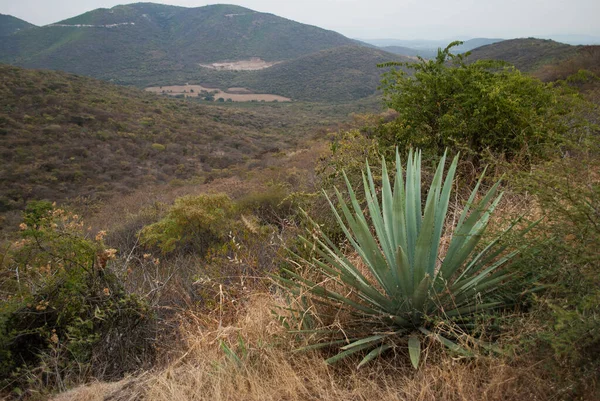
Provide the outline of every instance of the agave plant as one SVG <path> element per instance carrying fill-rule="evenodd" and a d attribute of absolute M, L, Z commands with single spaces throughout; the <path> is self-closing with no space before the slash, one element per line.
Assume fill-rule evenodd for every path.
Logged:
<path fill-rule="evenodd" d="M 410 151 L 404 179 L 400 158 L 396 151 L 396 173 L 392 185 L 385 161 L 382 162 L 381 202 L 368 164 L 363 179 L 365 199 L 360 202 L 346 175 L 349 203 L 336 188 L 340 212 L 328 196 L 328 201 L 348 244 L 360 258 L 361 263 L 355 263 L 333 241 L 320 231 L 310 239 L 301 236 L 302 241 L 314 250 L 315 257 L 310 261 L 294 254 L 296 264 L 314 267 L 324 280 L 313 280 L 287 268 L 276 278 L 299 300 L 289 310 L 306 320 L 315 309 L 308 306 L 308 299 L 315 305 L 324 305 L 348 312 L 351 316 L 346 328 L 299 329 L 297 333 L 326 335 L 307 348 L 338 346 L 339 353 L 326 361 L 332 363 L 350 355 L 361 352 L 365 355 L 359 367 L 379 356 L 387 350 L 400 346 L 407 346 L 412 365 L 419 366 L 422 335 L 431 336 L 459 353 L 462 348 L 454 341 L 437 333 L 432 333 L 428 325 L 432 318 L 468 323 L 475 314 L 502 307 L 506 304 L 499 290 L 514 277 L 504 268 L 519 251 L 508 252 L 507 247 L 500 242 L 502 234 L 485 246 L 478 246 L 492 213 L 500 201 L 499 182 L 494 185 L 475 203 L 483 174 L 471 194 L 456 224 L 444 232 L 458 157 L 454 158 L 444 180 L 445 154 L 437 167 L 422 211 L 421 186 L 421 153 Z M 440 247 L 442 236 L 450 241 L 441 256 Z"/>

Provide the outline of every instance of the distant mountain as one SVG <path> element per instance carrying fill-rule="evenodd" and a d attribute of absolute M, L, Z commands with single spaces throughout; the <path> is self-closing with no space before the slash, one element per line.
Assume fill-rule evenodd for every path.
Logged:
<path fill-rule="evenodd" d="M 437 50 L 425 49 L 419 49 L 401 46 L 382 46 L 381 49 L 391 53 L 409 57 L 414 57 L 419 56 L 428 59 L 433 58 L 437 54 Z"/>
<path fill-rule="evenodd" d="M 18 32 L 4 39 L 0 47 L 0 60 L 25 67 L 57 69 L 107 79 L 120 79 L 131 70 L 160 74 L 185 67 L 196 67 L 200 64 L 256 58 L 275 62 L 287 60 L 337 46 L 355 44 L 355 41 L 337 33 L 233 5 L 217 5 L 194 8 L 188 8 L 146 3 L 139 3 L 106 9 L 98 9 L 54 24 Z"/>
<path fill-rule="evenodd" d="M 426 59 L 436 57 L 438 48 L 445 48 L 452 40 L 448 41 L 434 40 L 407 40 L 385 39 L 377 39 L 365 42 L 372 44 L 379 44 L 378 46 L 384 50 L 389 52 L 406 56 L 420 56 Z M 491 38 L 476 38 L 464 41 L 462 45 L 453 48 L 454 53 L 463 53 L 484 45 L 500 42 L 505 39 Z"/>
<path fill-rule="evenodd" d="M 559 62 L 574 56 L 582 46 L 574 46 L 550 40 L 531 38 L 507 40 L 473 49 L 469 60 L 473 61 L 481 59 L 492 59 L 505 61 L 510 63 L 520 70 L 527 72 L 532 72 L 545 65 Z"/>
<path fill-rule="evenodd" d="M 379 47 L 396 46 L 400 46 L 409 48 L 414 49 L 434 49 L 438 47 L 445 47 L 451 40 L 423 40 L 419 39 L 413 40 L 398 39 L 386 38 L 381 39 L 362 39 L 362 41 Z"/>
<path fill-rule="evenodd" d="M 34 28 L 35 25 L 15 17 L 8 15 L 0 14 L 0 37 L 4 37 L 29 28 Z"/>

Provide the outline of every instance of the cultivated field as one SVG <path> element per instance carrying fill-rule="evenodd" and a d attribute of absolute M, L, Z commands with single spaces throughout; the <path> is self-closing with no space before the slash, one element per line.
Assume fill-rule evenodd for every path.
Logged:
<path fill-rule="evenodd" d="M 265 69 L 279 63 L 277 62 L 268 62 L 263 60 L 259 58 L 252 58 L 247 60 L 242 60 L 230 62 L 223 62 L 207 64 L 198 64 L 202 67 L 216 70 L 239 71 L 252 71 Z"/>
<path fill-rule="evenodd" d="M 292 100 L 286 97 L 270 94 L 255 94 L 245 88 L 229 88 L 226 92 L 216 88 L 209 88 L 198 85 L 176 85 L 172 86 L 149 87 L 145 89 L 147 91 L 172 96 L 183 95 L 186 97 L 204 97 L 208 94 L 212 94 L 215 101 L 222 99 L 226 101 L 230 99 L 234 102 L 239 102 L 260 101 L 271 102 L 275 101 L 282 102 L 288 102 Z"/>

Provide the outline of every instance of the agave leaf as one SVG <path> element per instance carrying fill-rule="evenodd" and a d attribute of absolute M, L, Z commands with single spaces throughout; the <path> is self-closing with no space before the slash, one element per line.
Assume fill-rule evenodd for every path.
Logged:
<path fill-rule="evenodd" d="M 389 349 L 393 346 L 389 344 L 384 344 L 369 352 L 361 361 L 357 367 L 357 369 L 361 368 L 363 366 L 367 363 L 371 361 L 379 356 L 384 352 Z"/>
<path fill-rule="evenodd" d="M 304 284 L 306 290 L 318 296 L 339 301 L 345 304 L 368 314 L 379 315 L 380 312 L 359 303 L 341 295 L 333 291 L 327 289 L 322 286 L 302 277 L 295 273 L 287 269 L 281 269 L 286 273 L 295 278 L 300 282 Z M 276 277 L 281 281 L 290 285 L 296 285 L 293 281 L 280 277 Z"/>
<path fill-rule="evenodd" d="M 351 343 L 343 347 L 341 347 L 342 350 L 346 350 L 359 346 L 366 344 L 380 343 L 382 339 L 383 339 L 387 336 L 384 335 L 374 335 L 376 336 L 372 336 L 365 338 L 359 340 Z"/>
<path fill-rule="evenodd" d="M 437 255 L 437 248 L 440 238 L 435 238 L 437 222 L 435 220 L 439 215 L 439 196 L 441 192 L 442 180 L 446 155 L 444 154 L 437 168 L 427 196 L 424 214 L 422 221 L 421 230 L 416 245 L 416 261 L 419 261 L 415 266 L 415 275 L 414 279 L 415 283 L 420 282 L 427 272 L 434 272 Z M 446 217 L 443 215 L 442 220 Z"/>
<path fill-rule="evenodd" d="M 499 183 L 496 183 L 478 204 L 476 205 L 475 210 L 470 213 L 469 217 L 465 219 L 465 216 L 468 212 L 470 208 L 465 206 L 460 218 L 459 225 L 456 229 L 441 267 L 440 274 L 446 279 L 450 279 L 454 273 L 461 267 L 464 261 L 476 246 L 488 220 L 490 214 L 501 199 L 501 194 L 492 202 L 492 206 L 485 207 L 492 199 L 497 190 Z M 475 189 L 470 197 L 474 198 Z M 476 241 L 472 240 L 475 236 Z"/>
<path fill-rule="evenodd" d="M 391 186 L 386 163 L 384 158 L 382 155 L 382 192 L 381 196 L 382 200 L 382 204 L 383 224 L 386 230 L 387 235 L 389 239 L 389 246 L 394 253 L 396 249 L 398 241 L 394 227 L 396 223 L 394 219 L 394 197 Z M 392 266 L 396 263 L 395 259 Z"/>
<path fill-rule="evenodd" d="M 436 209 L 435 226 L 431 251 L 431 260 L 428 272 L 432 277 L 434 276 L 442 233 L 448 210 L 451 190 L 453 185 L 455 175 L 458 162 L 458 154 L 453 160 L 447 174 L 440 197 L 438 208 Z"/>
<path fill-rule="evenodd" d="M 406 174 L 405 205 L 404 212 L 405 210 L 406 219 L 407 245 L 406 252 L 411 266 L 415 266 L 415 248 L 417 237 L 418 239 L 421 213 L 420 194 L 421 187 L 416 188 L 415 169 L 415 159 L 418 157 L 413 155 L 412 149 L 409 153 Z M 417 199 L 416 191 L 419 193 L 419 199 Z"/>
<path fill-rule="evenodd" d="M 341 352 L 330 358 L 325 361 L 328 364 L 332 364 L 338 361 L 356 353 L 362 351 L 366 349 L 373 348 L 373 344 L 369 343 L 366 343 Z"/>
<path fill-rule="evenodd" d="M 412 364 L 415 369 L 417 369 L 419 364 L 421 351 L 421 343 L 417 335 L 410 335 L 408 341 L 408 347 L 410 359 Z"/>
<path fill-rule="evenodd" d="M 402 247 L 398 246 L 397 250 L 397 254 L 396 261 L 397 261 L 396 268 L 397 272 L 396 274 L 398 278 L 398 283 L 402 291 L 403 295 L 406 299 L 410 297 L 413 292 L 413 281 L 412 281 L 410 264 L 407 256 Z"/>
<path fill-rule="evenodd" d="M 396 247 L 401 247 L 405 250 L 408 249 L 406 216 L 404 211 L 405 203 L 405 198 L 403 174 L 400 157 L 398 151 L 396 151 L 396 175 L 394 183 L 393 198 L 393 217 L 392 228 L 394 232 L 395 243 Z M 410 271 L 410 262 L 408 265 Z"/>
<path fill-rule="evenodd" d="M 385 228 L 384 221 L 379 203 L 371 170 L 367 162 L 367 175 L 363 174 L 363 183 L 370 217 L 382 250 L 386 258 L 388 267 L 395 265 L 395 249 L 392 244 L 391 238 L 388 234 L 388 230 Z"/>

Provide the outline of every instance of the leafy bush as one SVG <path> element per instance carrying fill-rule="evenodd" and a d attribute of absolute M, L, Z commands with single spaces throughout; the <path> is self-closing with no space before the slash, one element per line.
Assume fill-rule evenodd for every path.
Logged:
<path fill-rule="evenodd" d="M 164 254 L 176 251 L 187 252 L 195 252 L 201 255 L 205 255 L 211 245 L 225 241 L 235 222 L 232 219 L 236 206 L 226 194 L 187 196 L 177 199 L 164 218 L 157 222 L 143 228 L 140 232 L 140 237 L 146 246 L 157 246 Z"/>
<path fill-rule="evenodd" d="M 3 384 L 13 387 L 23 384 L 24 380 L 41 380 L 43 386 L 50 388 L 93 375 L 99 378 L 115 378 L 137 369 L 152 358 L 153 315 L 144 301 L 136 296 L 125 292 L 120 282 L 110 269 L 110 260 L 115 257 L 116 250 L 105 248 L 102 242 L 103 233 L 98 234 L 95 241 L 85 238 L 81 219 L 47 202 L 32 202 L 27 207 L 21 227 L 21 237 L 3 256 L 1 291 L 8 296 L 0 301 L 0 379 Z"/>
<path fill-rule="evenodd" d="M 415 71 L 412 77 L 402 70 L 393 70 L 384 74 L 382 84 L 387 106 L 397 111 L 400 115 L 395 121 L 381 126 L 378 133 L 383 148 L 389 150 L 398 145 L 403 152 L 412 146 L 421 148 L 424 152 L 439 155 L 446 149 L 450 149 L 451 153 L 461 152 L 476 162 L 487 155 L 506 158 L 510 161 L 520 158 L 527 162 L 545 155 L 547 148 L 559 144 L 566 128 L 560 117 L 566 110 L 561 110 L 560 93 L 549 85 L 527 76 L 501 62 L 483 61 L 467 64 L 463 55 L 453 55 L 449 50 L 462 42 L 453 42 L 444 50 L 440 49 L 435 59 L 412 64 L 400 63 L 388 63 L 381 66 L 399 65 Z"/>
<path fill-rule="evenodd" d="M 544 353 L 549 353 L 561 368 L 569 366 L 580 385 L 587 386 L 587 379 L 596 376 L 600 366 L 600 260 L 598 246 L 600 239 L 600 181 L 597 174 L 600 168 L 598 157 L 598 140 L 595 144 L 571 157 L 550 162 L 538 168 L 523 179 L 524 189 L 536 196 L 541 210 L 546 217 L 540 230 L 547 238 L 543 248 L 529 258 L 525 267 L 534 274 L 538 281 L 549 286 L 545 294 L 535 299 L 538 309 L 541 332 L 539 336 Z"/>
<path fill-rule="evenodd" d="M 412 364 L 418 367 L 420 352 L 419 332 L 431 336 L 457 352 L 467 352 L 452 341 L 430 331 L 432 319 L 454 320 L 458 327 L 465 328 L 472 324 L 475 315 L 506 306 L 508 300 L 500 290 L 515 277 L 504 269 L 520 251 L 506 252 L 507 245 L 501 243 L 501 235 L 481 249 L 476 248 L 502 195 L 497 195 L 499 183 L 495 184 L 479 201 L 475 202 L 481 179 L 473 191 L 452 233 L 446 232 L 444 240 L 448 245 L 442 261 L 438 262 L 446 217 L 458 159 L 454 159 L 444 181 L 443 176 L 445 155 L 437 168 L 422 213 L 421 192 L 421 153 L 411 153 L 408 158 L 405 183 L 399 156 L 396 152 L 396 174 L 392 189 L 385 162 L 382 166 L 381 203 L 370 168 L 363 177 L 366 206 L 371 221 L 370 225 L 350 183 L 346 180 L 351 202 L 347 203 L 341 193 L 336 190 L 341 212 L 330 202 L 331 208 L 349 244 L 360 260 L 346 254 L 315 225 L 312 239 L 302 238 L 308 249 L 313 249 L 317 256 L 310 261 L 295 254 L 296 262 L 316 270 L 319 277 L 312 279 L 290 269 L 284 269 L 284 275 L 277 277 L 299 301 L 295 307 L 304 321 L 329 321 L 328 314 L 337 316 L 331 327 L 300 331 L 308 335 L 327 334 L 326 338 L 310 347 L 340 345 L 340 352 L 326 361 L 331 363 L 358 352 L 368 352 L 359 365 L 363 365 L 388 350 L 407 343 Z M 342 322 L 340 316 L 348 316 Z"/>

